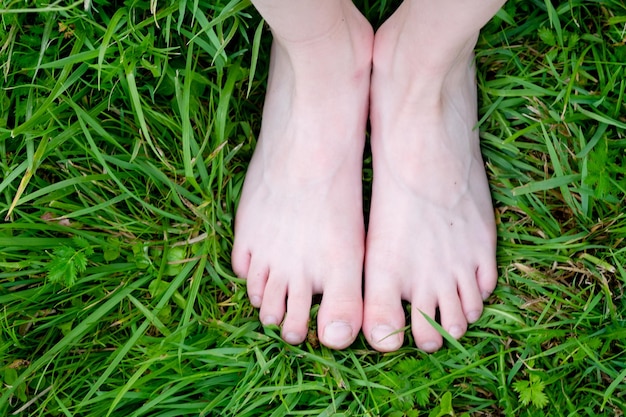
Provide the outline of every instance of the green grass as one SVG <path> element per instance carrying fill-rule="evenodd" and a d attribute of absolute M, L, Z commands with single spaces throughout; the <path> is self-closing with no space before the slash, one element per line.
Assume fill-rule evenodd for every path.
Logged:
<path fill-rule="evenodd" d="M 461 341 L 428 356 L 408 344 L 398 352 L 383 355 L 371 350 L 360 337 L 351 349 L 338 352 L 319 347 L 313 337 L 298 347 L 283 344 L 276 328 L 263 328 L 245 295 L 245 286 L 230 271 L 233 214 L 260 124 L 269 42 L 261 20 L 248 1 L 228 0 L 93 2 L 86 11 L 83 2 L 0 1 L 0 218 L 0 415 L 57 416 L 180 416 L 185 415 L 288 416 L 595 415 L 623 415 L 626 410 L 626 301 L 623 294 L 626 277 L 625 155 L 626 143 L 626 7 L 622 1 L 571 0 L 567 2 L 512 0 L 483 31 L 477 49 L 481 113 L 480 131 L 498 219 L 500 282 L 482 317 Z M 377 25 L 397 2 L 362 0 L 357 3 Z M 372 174 L 365 168 L 366 187 Z"/>

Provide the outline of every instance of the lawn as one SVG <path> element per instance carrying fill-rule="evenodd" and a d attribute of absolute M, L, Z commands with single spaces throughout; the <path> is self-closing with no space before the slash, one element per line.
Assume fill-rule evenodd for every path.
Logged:
<path fill-rule="evenodd" d="M 626 217 L 621 209 L 626 197 L 626 6 L 622 0 L 511 0 L 483 30 L 476 50 L 480 105 L 479 127 L 498 223 L 499 284 L 480 319 L 459 342 L 449 340 L 441 351 L 428 355 L 414 348 L 408 331 L 404 348 L 388 355 L 372 351 L 361 336 L 345 351 L 326 350 L 312 335 L 300 347 L 282 343 L 278 328 L 263 328 L 245 293 L 245 283 L 234 277 L 230 267 L 234 212 L 259 128 L 268 63 L 269 33 L 247 0 L 113 1 L 0 0 L 0 219 L 0 416 L 302 416 L 623 415 L 626 410 L 626 298 Z M 396 1 L 358 0 L 357 4 L 376 25 L 392 11 Z M 371 161 L 366 153 L 363 179 L 367 191 L 371 182 Z"/>

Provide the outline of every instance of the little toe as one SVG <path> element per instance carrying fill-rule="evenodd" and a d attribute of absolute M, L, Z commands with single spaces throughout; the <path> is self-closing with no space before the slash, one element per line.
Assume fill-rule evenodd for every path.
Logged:
<path fill-rule="evenodd" d="M 236 276 L 240 278 L 246 278 L 249 272 L 251 257 L 250 253 L 247 249 L 243 247 L 236 241 L 233 247 L 231 254 L 231 261 L 232 269 Z"/>
<path fill-rule="evenodd" d="M 302 343 L 305 339 L 308 331 L 308 324 L 312 299 L 311 286 L 293 284 L 288 290 L 287 303 L 287 309 L 284 321 L 282 327 L 282 337 L 286 342 L 294 345 Z M 303 283 L 300 279 L 295 283 Z"/>
<path fill-rule="evenodd" d="M 497 284 L 498 276 L 497 264 L 495 256 L 486 256 L 479 265 L 476 272 L 476 280 L 481 297 L 484 301 L 488 298 L 494 290 Z"/>
<path fill-rule="evenodd" d="M 362 322 L 363 306 L 360 285 L 353 285 L 351 280 L 341 280 L 337 279 L 329 281 L 336 284 L 324 288 L 324 293 L 318 314 L 318 330 L 320 342 L 329 348 L 338 349 L 343 349 L 351 345 L 357 336 L 361 327 Z"/>
<path fill-rule="evenodd" d="M 268 280 L 269 270 L 268 266 L 264 263 L 256 262 L 253 258 L 250 262 L 250 266 L 247 275 L 243 275 L 246 279 L 247 292 L 252 305 L 257 308 L 261 307 L 263 301 L 263 297 Z"/>

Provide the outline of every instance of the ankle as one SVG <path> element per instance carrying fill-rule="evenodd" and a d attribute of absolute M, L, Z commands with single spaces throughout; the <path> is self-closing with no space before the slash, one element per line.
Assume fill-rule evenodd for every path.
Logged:
<path fill-rule="evenodd" d="M 474 55 L 473 51 L 474 39 L 470 39 L 466 44 L 456 50 L 445 53 L 434 53 L 429 49 L 422 50 L 410 42 L 400 39 L 394 40 L 393 35 L 378 31 L 376 35 L 373 53 L 373 70 L 374 78 L 387 85 L 391 82 L 398 85 L 401 89 L 407 105 L 416 110 L 434 115 L 441 110 L 445 96 L 459 88 L 463 88 L 474 83 L 475 72 L 474 67 Z M 414 108 L 418 103 L 419 109 Z"/>
<path fill-rule="evenodd" d="M 374 71 L 388 76 L 409 78 L 413 80 L 423 80 L 434 88 L 440 88 L 449 73 L 455 71 L 460 67 L 466 68 L 473 59 L 473 51 L 479 35 L 479 30 L 471 31 L 464 30 L 462 36 L 453 30 L 435 30 L 436 26 L 444 23 L 426 21 L 420 10 L 416 9 L 410 1 L 405 1 L 398 9 L 381 27 L 376 33 L 373 51 L 373 63 Z"/>
<path fill-rule="evenodd" d="M 270 26 L 271 31 L 274 41 L 286 50 L 295 54 L 299 53 L 306 54 L 321 48 L 328 48 L 331 44 L 336 51 L 348 41 L 353 46 L 359 45 L 363 50 L 363 44 L 367 44 L 370 54 L 373 47 L 373 27 L 350 0 L 339 0 L 333 13 L 327 13 L 328 17 L 308 31 L 306 27 L 297 27 L 292 30 L 288 31 L 281 27 L 277 28 Z"/>
<path fill-rule="evenodd" d="M 305 39 L 294 40 L 274 35 L 273 54 L 284 64 L 288 65 L 289 71 L 293 73 L 297 89 L 302 96 L 308 97 L 311 93 L 316 96 L 326 91 L 335 96 L 341 91 L 348 90 L 352 92 L 356 89 L 369 89 L 369 82 L 372 66 L 372 58 L 374 38 L 373 29 L 367 20 L 355 9 L 340 17 L 335 25 L 324 33 L 319 33 L 313 37 Z"/>

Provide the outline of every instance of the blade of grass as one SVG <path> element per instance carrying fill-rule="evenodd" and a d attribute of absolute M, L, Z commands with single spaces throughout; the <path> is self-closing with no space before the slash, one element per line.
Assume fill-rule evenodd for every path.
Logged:
<path fill-rule="evenodd" d="M 42 355 L 35 361 L 23 372 L 19 376 L 17 380 L 0 395 L 0 410 L 7 403 L 17 388 L 29 377 L 46 364 L 50 364 L 56 356 L 78 339 L 82 337 L 92 328 L 98 324 L 100 320 L 121 302 L 126 296 L 142 286 L 149 280 L 147 276 L 132 283 L 125 287 L 121 287 L 118 291 L 109 295 L 109 299 L 83 320 L 59 342 L 53 346 Z"/>

